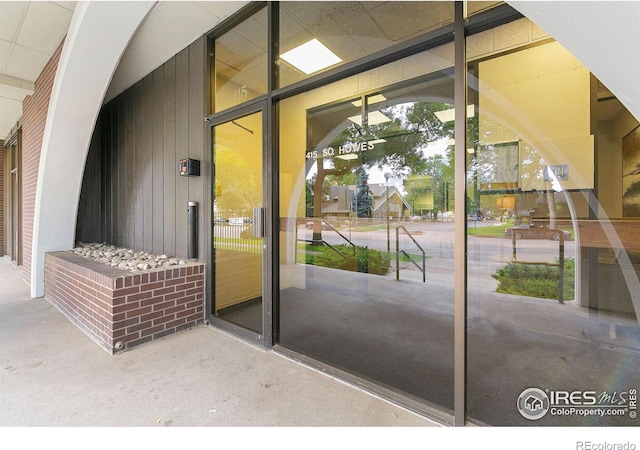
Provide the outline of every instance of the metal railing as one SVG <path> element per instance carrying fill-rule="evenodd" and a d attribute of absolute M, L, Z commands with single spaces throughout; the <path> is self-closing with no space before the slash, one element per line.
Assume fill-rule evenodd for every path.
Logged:
<path fill-rule="evenodd" d="M 352 242 L 345 236 L 339 231 L 326 221 L 321 219 L 311 218 L 306 219 L 297 221 L 296 230 L 296 241 L 300 241 L 310 243 L 321 243 L 322 245 L 327 247 L 345 259 L 353 261 L 356 257 L 356 245 Z M 326 231 L 333 231 L 345 241 L 351 247 L 352 253 L 351 257 L 345 254 L 323 239 L 319 241 L 311 239 L 302 239 L 298 238 L 298 224 L 303 223 L 305 224 L 313 222 L 315 227 L 317 222 L 321 222 L 320 226 L 324 228 L 326 227 Z"/>
<path fill-rule="evenodd" d="M 414 264 L 422 273 L 423 277 L 423 282 L 426 282 L 426 255 L 424 250 L 418 243 L 415 239 L 404 226 L 400 225 L 396 227 L 396 280 L 400 282 L 400 266 L 399 268 L 400 253 L 404 254 L 410 262 Z M 400 249 L 400 238 L 399 240 L 400 229 L 402 229 L 411 239 L 421 252 L 422 254 L 422 267 L 420 267 L 416 261 L 414 261 L 410 254 L 405 251 Z"/>
<path fill-rule="evenodd" d="M 253 238 L 253 224 L 250 218 L 246 217 L 230 217 L 219 214 L 214 214 L 213 233 L 214 248 L 221 250 L 237 251 L 247 253 L 262 253 L 262 238 Z"/>

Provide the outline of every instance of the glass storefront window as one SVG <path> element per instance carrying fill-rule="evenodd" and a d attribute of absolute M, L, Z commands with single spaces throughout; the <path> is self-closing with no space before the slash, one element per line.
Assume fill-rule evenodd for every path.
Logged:
<path fill-rule="evenodd" d="M 281 228 L 280 237 L 280 345 L 370 380 L 395 392 L 425 400 L 446 411 L 453 410 L 453 232 L 452 199 L 447 192 L 453 182 L 452 122 L 437 117 L 451 108 L 453 103 L 452 46 L 444 46 L 279 102 Z"/>
<path fill-rule="evenodd" d="M 637 119 L 572 55 L 534 23 L 514 14 L 506 24 L 469 35 L 466 41 L 468 69 L 466 148 L 454 149 L 454 44 L 444 45 L 319 87 L 294 95 L 285 89 L 275 93 L 277 115 L 264 100 L 264 124 L 276 124 L 279 168 L 278 187 L 280 214 L 277 243 L 279 292 L 271 293 L 268 276 L 236 303 L 217 303 L 213 313 L 240 327 L 269 335 L 269 314 L 275 314 L 273 337 L 280 346 L 376 385 L 374 389 L 431 405 L 449 420 L 454 408 L 454 355 L 454 337 L 466 336 L 465 417 L 472 422 L 493 425 L 634 425 L 630 402 L 640 381 L 639 281 L 640 263 L 640 190 L 639 171 L 640 127 Z M 271 36 L 278 49 L 278 89 L 407 41 L 453 23 L 454 2 L 282 2 L 278 4 L 279 36 Z M 268 93 L 266 9 L 215 40 L 213 102 L 217 113 Z M 246 160 L 264 157 L 263 178 L 271 169 L 270 135 L 256 142 Z M 257 128 L 231 118 L 215 127 L 218 139 Z M 214 243 L 221 267 L 231 241 L 222 232 L 227 225 L 215 224 Z M 455 271 L 454 248 L 464 243 L 461 221 L 466 221 L 466 276 Z M 468 2 L 467 15 L 481 14 L 504 2 Z M 454 171 L 455 151 L 465 154 L 466 176 Z M 466 205 L 455 204 L 455 186 L 466 186 Z M 459 294 L 454 311 L 454 287 L 466 286 L 466 311 Z M 225 187 L 216 183 L 216 208 L 223 209 Z M 454 329 L 454 314 L 466 316 L 466 330 Z M 240 139 L 233 149 L 243 156 L 249 147 Z M 276 306 L 267 312 L 260 287 Z M 243 240 L 267 248 L 261 240 L 241 234 Z"/>
<path fill-rule="evenodd" d="M 622 105 L 574 56 L 547 36 L 536 36 L 540 31 L 526 19 L 469 38 L 470 59 L 469 94 L 473 107 L 468 129 L 470 141 L 467 174 L 469 184 L 468 261 L 468 388 L 468 418 L 491 425 L 590 425 L 627 426 L 635 424 L 629 402 L 640 381 L 640 339 L 638 290 L 640 217 L 635 187 L 640 133 L 637 121 Z M 506 27 L 522 36 L 539 37 L 538 42 L 523 42 L 523 48 L 503 52 Z"/>
<path fill-rule="evenodd" d="M 289 85 L 321 72 L 326 69 L 355 60 L 416 36 L 440 28 L 453 22 L 453 3 L 432 1 L 428 2 L 332 2 L 280 2 L 280 88 Z"/>
<path fill-rule="evenodd" d="M 216 38 L 213 48 L 212 64 L 214 71 L 211 88 L 212 96 L 212 112 L 219 112 L 263 95 L 267 93 L 267 9 L 265 8 L 244 21 L 232 30 Z"/>

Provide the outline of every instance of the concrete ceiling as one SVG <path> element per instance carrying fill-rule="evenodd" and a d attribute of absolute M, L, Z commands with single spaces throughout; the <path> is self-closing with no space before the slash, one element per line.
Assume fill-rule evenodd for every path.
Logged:
<path fill-rule="evenodd" d="M 4 138 L 22 115 L 22 101 L 25 96 L 33 93 L 34 82 L 57 47 L 66 34 L 73 15 L 76 2 L 22 2 L 0 1 L 0 139 Z"/>
<path fill-rule="evenodd" d="M 22 115 L 22 102 L 25 96 L 33 93 L 34 82 L 67 32 L 77 2 L 32 1 L 0 1 L 0 140 L 7 137 Z M 109 100 L 161 65 L 196 39 L 209 31 L 221 21 L 245 5 L 246 1 L 172 1 L 157 3 L 144 20 L 124 54 L 106 95 L 105 102 Z"/>
<path fill-rule="evenodd" d="M 623 102 L 636 116 L 640 116 L 638 109 L 639 94 L 634 82 L 635 77 L 627 75 L 637 73 L 640 59 L 624 56 L 627 49 L 638 48 L 640 41 L 635 26 L 640 18 L 640 2 L 600 2 L 590 1 L 526 2 L 509 2 L 555 37 L 590 68 Z M 2 22 L 0 29 L 0 139 L 5 138 L 22 115 L 22 99 L 33 92 L 35 80 L 66 33 L 72 18 L 76 2 L 40 1 L 0 1 L 0 15 Z M 105 97 L 105 103 L 145 76 L 248 2 L 244 1 L 213 1 L 205 2 L 183 1 L 158 2 L 143 22 L 125 52 Z M 571 27 L 566 26 L 566 17 L 571 17 Z"/>

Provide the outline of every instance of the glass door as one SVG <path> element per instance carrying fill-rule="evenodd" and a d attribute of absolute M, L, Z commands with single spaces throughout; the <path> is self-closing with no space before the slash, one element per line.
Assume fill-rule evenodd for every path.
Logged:
<path fill-rule="evenodd" d="M 212 221 L 212 265 L 213 269 L 212 316 L 237 329 L 263 334 L 263 261 L 264 247 L 263 144 L 263 112 L 259 110 L 245 115 L 234 115 L 233 119 L 226 119 L 212 123 L 211 132 L 213 158 Z"/>

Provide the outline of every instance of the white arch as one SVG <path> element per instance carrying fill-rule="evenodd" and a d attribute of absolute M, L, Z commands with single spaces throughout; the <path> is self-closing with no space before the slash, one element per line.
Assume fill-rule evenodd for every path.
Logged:
<path fill-rule="evenodd" d="M 640 3 L 636 1 L 599 2 L 595 1 L 521 1 L 509 0 L 508 3 L 551 35 L 570 52 L 602 82 L 609 88 L 636 119 L 640 120 L 640 99 L 638 95 L 637 75 L 640 71 L 640 58 L 634 57 L 640 42 L 637 31 L 637 25 L 640 18 Z"/>
<path fill-rule="evenodd" d="M 127 45 L 147 14 L 154 5 L 156 1 L 124 2 L 88 2 L 78 2 L 75 10 L 57 68 L 46 121 L 36 190 L 32 245 L 31 276 L 31 297 L 40 297 L 44 295 L 44 257 L 46 252 L 72 249 L 74 244 L 77 211 L 85 162 L 95 122 L 113 74 Z"/>

